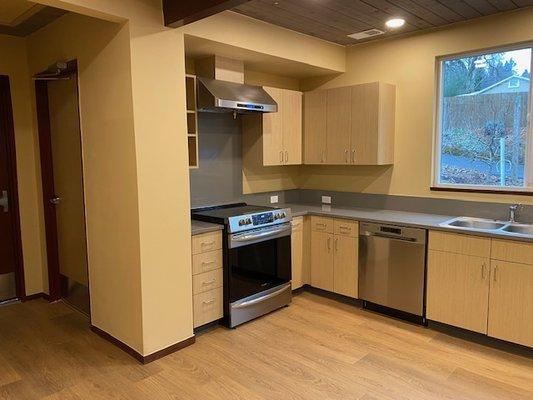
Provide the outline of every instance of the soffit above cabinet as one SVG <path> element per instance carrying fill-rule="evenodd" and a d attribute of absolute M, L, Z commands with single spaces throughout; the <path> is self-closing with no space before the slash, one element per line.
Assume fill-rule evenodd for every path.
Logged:
<path fill-rule="evenodd" d="M 30 1 L 22 0 L 2 0 L 0 3 L 0 34 L 24 37 L 34 32 L 47 25 L 66 13 L 66 11 L 52 7 L 43 6 Z"/>
<path fill-rule="evenodd" d="M 234 8 L 234 11 L 259 20 L 342 45 L 348 45 L 417 31 L 421 31 L 498 13 L 533 6 L 533 0 L 320 0 L 252 0 Z M 348 35 L 368 30 L 383 30 L 384 34 L 361 40 L 351 39 Z M 406 22 L 402 28 L 391 31 L 386 29 L 385 22 L 392 17 L 403 17 Z"/>

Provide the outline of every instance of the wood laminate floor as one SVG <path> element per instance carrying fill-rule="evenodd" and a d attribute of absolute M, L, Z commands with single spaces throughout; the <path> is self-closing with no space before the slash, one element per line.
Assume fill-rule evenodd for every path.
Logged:
<path fill-rule="evenodd" d="M 135 399 L 244 399 L 248 400 L 275 399 L 399 400 L 404 399 L 496 400 L 533 399 L 533 362 L 531 358 L 505 352 L 360 310 L 355 307 L 305 292 L 296 296 L 291 306 L 232 330 L 218 328 L 198 336 L 196 344 L 144 367 L 109 343 L 89 331 L 87 318 L 61 303 L 50 304 L 42 300 L 0 307 L 0 399 Z"/>

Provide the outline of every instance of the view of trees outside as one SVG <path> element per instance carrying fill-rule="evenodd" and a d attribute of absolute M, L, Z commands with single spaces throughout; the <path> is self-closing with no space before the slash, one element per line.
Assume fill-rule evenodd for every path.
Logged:
<path fill-rule="evenodd" d="M 531 48 L 447 60 L 442 63 L 441 132 L 441 157 L 440 182 L 445 184 L 520 187 L 524 186 L 524 171 L 528 125 L 531 55 Z"/>

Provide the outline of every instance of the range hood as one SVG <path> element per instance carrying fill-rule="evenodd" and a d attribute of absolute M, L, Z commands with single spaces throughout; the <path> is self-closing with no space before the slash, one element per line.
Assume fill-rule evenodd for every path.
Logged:
<path fill-rule="evenodd" d="M 278 112 L 277 104 L 274 100 L 262 87 L 208 78 L 198 77 L 198 91 L 197 93 L 198 111 L 209 112 L 233 112 L 242 113 L 257 112 L 261 113 Z"/>

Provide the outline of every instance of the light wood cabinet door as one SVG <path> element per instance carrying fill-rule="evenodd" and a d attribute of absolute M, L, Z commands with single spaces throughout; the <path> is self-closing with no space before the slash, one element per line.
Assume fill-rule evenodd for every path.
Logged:
<path fill-rule="evenodd" d="M 533 347 L 533 265 L 513 263 L 492 260 L 488 324 L 488 335 L 497 338 L 527 346 Z"/>
<path fill-rule="evenodd" d="M 333 291 L 334 287 L 333 250 L 333 234 L 313 231 L 311 234 L 311 285 L 314 287 L 329 291 Z"/>
<path fill-rule="evenodd" d="M 304 96 L 304 164 L 321 164 L 325 162 L 326 152 L 326 135 L 327 131 L 326 122 L 327 90 L 317 90 L 319 91 L 307 92 Z"/>
<path fill-rule="evenodd" d="M 488 303 L 489 299 L 490 262 L 489 258 L 484 258 L 459 254 L 430 250 L 428 260 L 427 293 L 427 318 L 436 321 L 477 332 L 487 334 Z"/>
<path fill-rule="evenodd" d="M 340 294 L 354 298 L 358 298 L 358 238 L 346 236 L 336 235 L 334 237 L 334 292 Z"/>
<path fill-rule="evenodd" d="M 327 107 L 326 124 L 327 128 L 326 139 L 326 164 L 331 165 L 350 164 L 350 157 L 351 115 L 351 97 L 352 87 L 343 87 L 341 88 L 329 89 L 327 92 Z"/>
<path fill-rule="evenodd" d="M 298 165 L 302 164 L 302 109 L 303 105 L 301 92 L 289 90 L 282 90 L 282 128 L 283 134 L 284 164 L 287 165 Z"/>
<path fill-rule="evenodd" d="M 304 237 L 303 217 L 297 217 L 292 220 L 291 250 L 292 266 L 292 291 L 303 286 L 304 282 L 303 258 L 304 254 Z"/>
<path fill-rule="evenodd" d="M 262 115 L 263 123 L 262 135 L 263 145 L 263 165 L 267 166 L 284 165 L 285 155 L 283 145 L 283 89 L 264 87 L 265 91 L 275 100 L 278 105 L 278 112 L 274 113 L 266 113 Z"/>
<path fill-rule="evenodd" d="M 378 135 L 379 123 L 378 125 L 379 113 L 379 82 L 357 85 L 352 87 L 351 111 L 352 113 L 351 138 L 351 163 L 359 165 L 375 165 L 378 161 L 378 154 L 379 148 Z"/>

